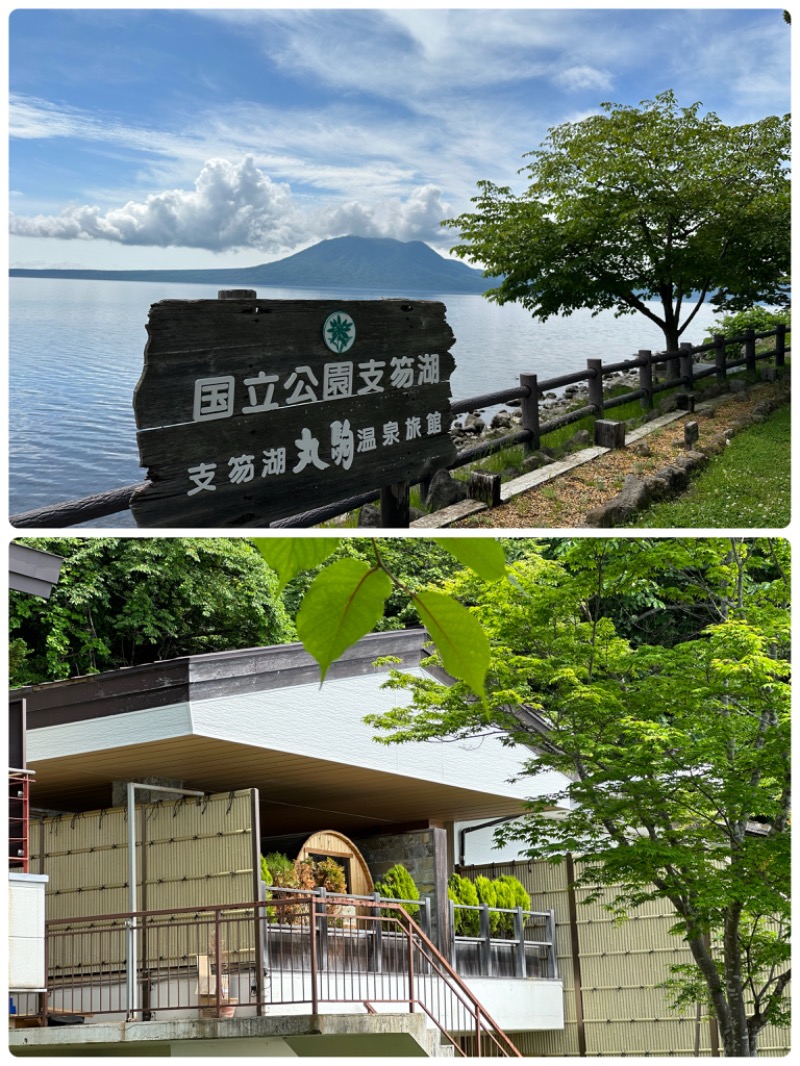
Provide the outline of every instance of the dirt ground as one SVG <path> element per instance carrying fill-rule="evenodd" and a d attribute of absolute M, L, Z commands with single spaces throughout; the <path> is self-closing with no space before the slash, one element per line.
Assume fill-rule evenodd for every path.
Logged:
<path fill-rule="evenodd" d="M 457 528 L 573 528 L 582 525 L 586 514 L 618 494 L 627 475 L 650 475 L 667 466 L 685 452 L 683 427 L 686 421 L 697 421 L 699 430 L 698 449 L 711 437 L 718 435 L 749 414 L 756 405 L 786 393 L 786 384 L 774 383 L 753 386 L 746 394 L 733 394 L 723 397 L 714 411 L 690 413 L 645 437 L 648 454 L 639 454 L 643 450 L 637 445 L 608 453 L 556 478 L 546 484 L 527 491 L 491 511 L 472 516 L 458 523 Z"/>

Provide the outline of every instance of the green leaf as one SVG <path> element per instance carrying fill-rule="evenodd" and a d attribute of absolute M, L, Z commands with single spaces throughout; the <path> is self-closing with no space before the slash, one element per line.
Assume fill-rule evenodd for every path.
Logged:
<path fill-rule="evenodd" d="M 475 693 L 485 698 L 484 682 L 490 659 L 489 641 L 480 624 L 460 603 L 446 594 L 434 591 L 427 591 L 414 595 L 413 601 L 427 630 L 436 645 L 445 668 L 451 675 L 466 682 Z"/>
<path fill-rule="evenodd" d="M 496 540 L 488 538 L 475 538 L 433 537 L 436 543 L 483 579 L 491 581 L 503 578 L 506 573 L 506 558 L 502 547 Z"/>
<path fill-rule="evenodd" d="M 296 619 L 298 637 L 306 649 L 320 665 L 322 681 L 332 662 L 361 637 L 370 632 L 382 616 L 385 602 L 392 590 L 392 581 L 384 571 L 372 568 L 361 560 L 347 558 L 336 562 L 325 568 L 314 580 L 306 593 Z"/>
<path fill-rule="evenodd" d="M 339 545 L 341 538 L 278 537 L 276 538 L 256 538 L 253 542 L 266 562 L 279 576 L 279 593 L 298 574 L 304 570 L 312 569 L 319 565 L 333 553 Z"/>

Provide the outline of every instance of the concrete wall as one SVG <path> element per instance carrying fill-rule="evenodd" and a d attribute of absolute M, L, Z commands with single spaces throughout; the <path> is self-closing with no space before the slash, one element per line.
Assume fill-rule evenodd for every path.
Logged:
<path fill-rule="evenodd" d="M 40 990 L 46 987 L 45 962 L 45 893 L 47 876 L 12 872 L 9 876 L 8 912 L 9 962 L 8 982 L 10 990 Z"/>

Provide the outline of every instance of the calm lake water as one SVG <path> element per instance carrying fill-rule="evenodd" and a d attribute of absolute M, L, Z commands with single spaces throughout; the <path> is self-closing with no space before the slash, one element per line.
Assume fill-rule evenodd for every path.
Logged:
<path fill-rule="evenodd" d="M 148 283 L 10 278 L 10 466 L 10 514 L 142 481 L 145 473 L 139 465 L 131 394 L 142 370 L 148 313 L 151 304 L 163 299 L 216 298 L 218 286 Z M 442 299 L 457 342 L 453 350 L 457 366 L 451 385 L 454 400 L 515 385 L 521 372 L 533 372 L 543 378 L 582 369 L 589 357 L 614 362 L 633 356 L 640 348 L 662 349 L 662 333 L 640 314 L 618 318 L 608 311 L 593 318 L 588 311 L 538 324 L 519 306 L 498 307 L 477 295 L 425 295 L 426 299 Z M 330 298 L 331 292 L 264 287 L 257 290 L 260 299 Z M 704 306 L 684 340 L 700 344 L 715 314 Z M 127 512 L 93 524 L 129 528 L 133 523 Z M 378 298 L 385 293 L 338 290 L 336 298 Z"/>

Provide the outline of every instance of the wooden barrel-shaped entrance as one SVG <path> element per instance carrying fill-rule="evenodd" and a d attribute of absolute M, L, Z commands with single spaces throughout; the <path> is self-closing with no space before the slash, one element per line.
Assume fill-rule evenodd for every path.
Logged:
<path fill-rule="evenodd" d="M 355 895 L 371 895 L 374 891 L 374 883 L 366 862 L 355 844 L 342 834 L 336 831 L 318 831 L 308 837 L 302 845 L 297 855 L 299 859 L 309 858 L 318 861 L 325 858 L 332 858 L 344 868 L 346 877 L 347 891 Z"/>

